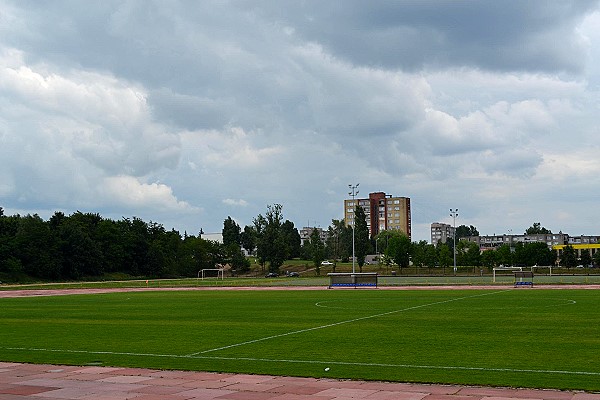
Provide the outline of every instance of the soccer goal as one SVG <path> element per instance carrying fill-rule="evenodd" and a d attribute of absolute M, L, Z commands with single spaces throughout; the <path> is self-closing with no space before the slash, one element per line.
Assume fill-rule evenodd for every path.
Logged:
<path fill-rule="evenodd" d="M 497 283 L 497 277 L 508 277 L 512 280 L 514 277 L 514 272 L 518 271 L 522 271 L 522 267 L 495 267 L 497 268 L 493 268 L 493 283 Z"/>
<path fill-rule="evenodd" d="M 203 280 L 206 278 L 214 278 L 223 280 L 224 278 L 224 270 L 225 269 L 222 268 L 218 269 L 203 269 L 198 272 L 198 279 L 202 279 Z"/>

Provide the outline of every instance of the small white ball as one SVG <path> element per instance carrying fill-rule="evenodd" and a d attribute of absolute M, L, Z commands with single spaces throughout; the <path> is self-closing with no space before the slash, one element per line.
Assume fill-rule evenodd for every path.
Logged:
<path fill-rule="evenodd" d="M 328 367 L 327 367 L 323 370 L 328 371 L 331 369 Z"/>

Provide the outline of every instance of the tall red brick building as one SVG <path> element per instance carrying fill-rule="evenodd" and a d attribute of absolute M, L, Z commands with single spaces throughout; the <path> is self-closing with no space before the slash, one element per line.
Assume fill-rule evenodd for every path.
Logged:
<path fill-rule="evenodd" d="M 358 205 L 362 207 L 367 218 L 367 224 L 369 228 L 370 236 L 373 237 L 383 230 L 399 230 L 411 238 L 411 219 L 410 198 L 406 197 L 394 197 L 383 192 L 375 192 L 369 194 L 369 198 L 357 198 L 344 200 L 344 218 L 346 225 L 352 226 L 354 223 L 355 206 Z"/>

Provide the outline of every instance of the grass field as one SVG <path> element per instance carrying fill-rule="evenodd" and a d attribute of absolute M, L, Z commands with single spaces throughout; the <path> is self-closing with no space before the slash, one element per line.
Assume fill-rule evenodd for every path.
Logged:
<path fill-rule="evenodd" d="M 512 289 L 500 287 L 496 290 L 313 290 L 140 292 L 0 299 L 0 361 L 119 366 L 379 380 L 566 389 L 600 390 L 600 292 L 595 290 Z"/>

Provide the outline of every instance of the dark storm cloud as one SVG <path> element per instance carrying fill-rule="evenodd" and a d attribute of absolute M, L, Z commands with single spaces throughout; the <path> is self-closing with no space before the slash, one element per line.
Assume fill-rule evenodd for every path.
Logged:
<path fill-rule="evenodd" d="M 597 6 L 598 0 L 556 1 L 531 0 L 513 1 L 383 1 L 369 2 L 354 0 L 341 2 L 306 1 L 302 2 L 262 2 L 261 11 L 269 10 L 270 15 L 293 27 L 298 35 L 325 46 L 330 52 L 358 64 L 413 70 L 425 67 L 442 68 L 453 66 L 469 66 L 498 71 L 505 70 L 554 71 L 580 72 L 585 62 L 585 48 L 574 29 L 584 15 Z"/>

